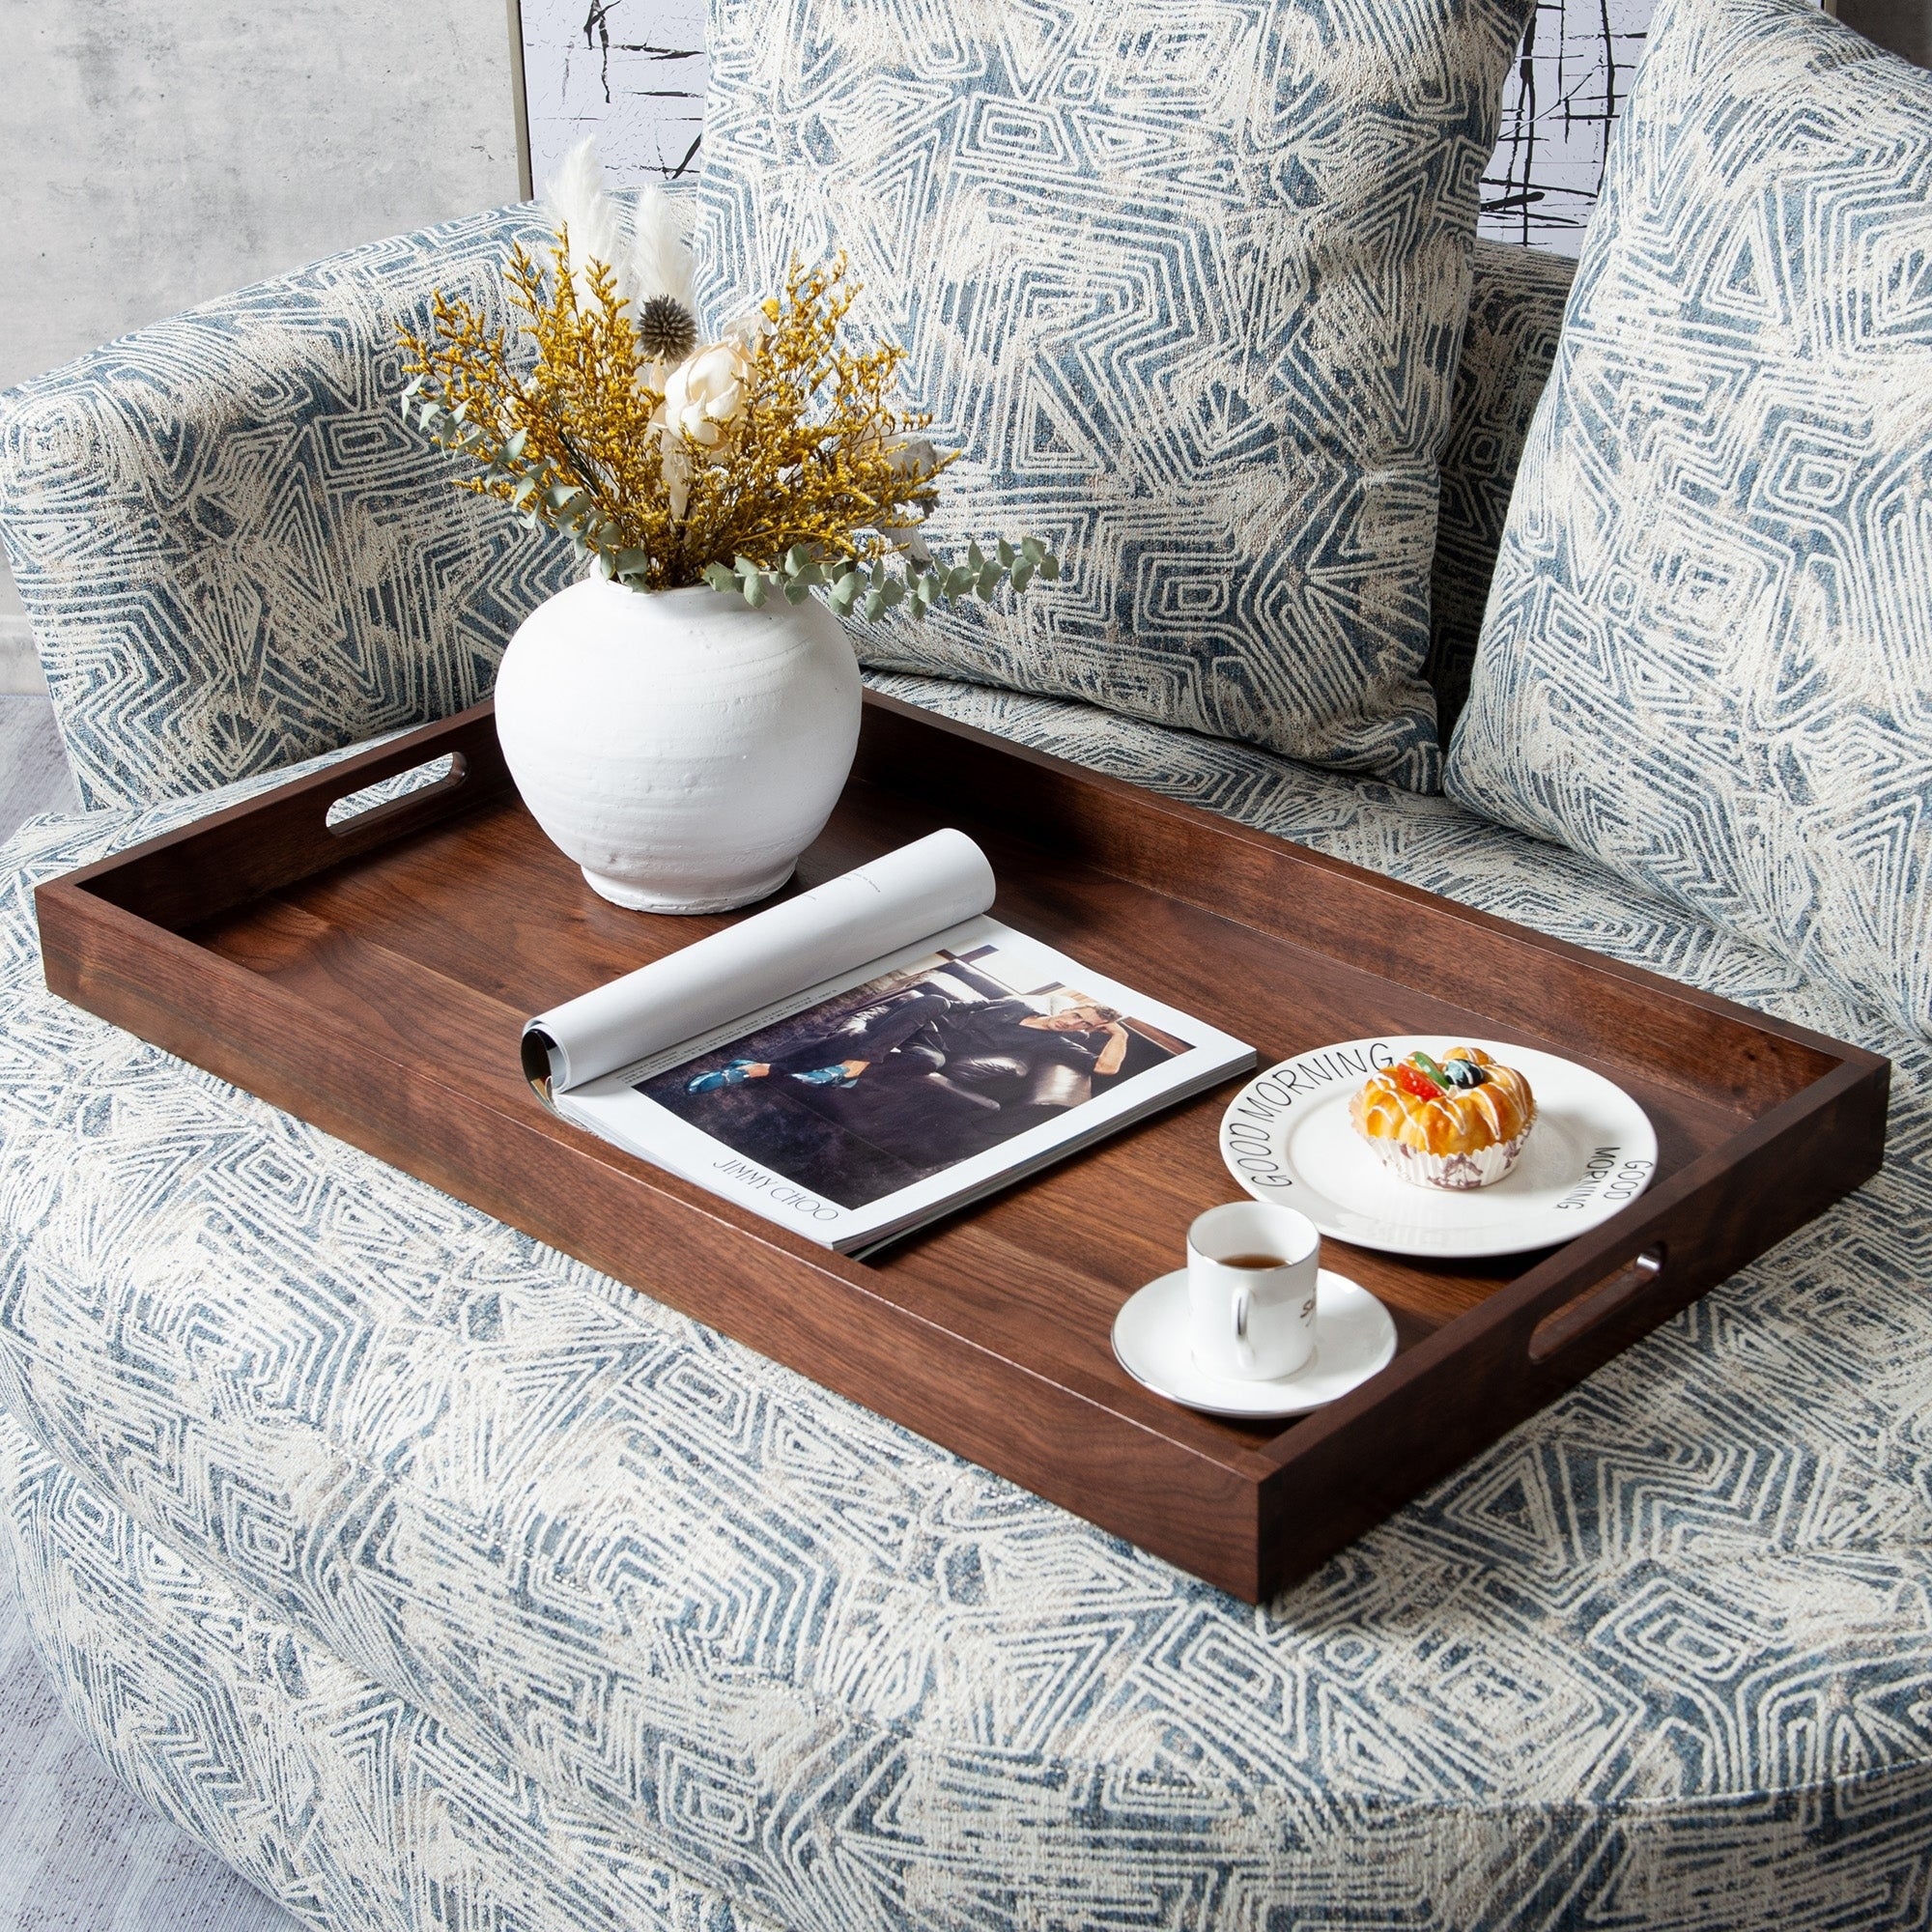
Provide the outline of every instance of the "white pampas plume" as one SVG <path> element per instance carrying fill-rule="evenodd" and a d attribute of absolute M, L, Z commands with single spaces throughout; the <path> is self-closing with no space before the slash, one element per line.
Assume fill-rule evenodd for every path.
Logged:
<path fill-rule="evenodd" d="M 636 198 L 633 213 L 633 239 L 631 256 L 631 286 L 639 302 L 660 296 L 669 296 L 688 311 L 694 310 L 693 290 L 694 267 L 689 242 L 689 226 L 684 211 L 660 185 L 647 182 Z"/>
<path fill-rule="evenodd" d="M 588 307 L 595 303 L 587 273 L 590 261 L 599 261 L 611 268 L 619 300 L 631 299 L 628 237 L 620 208 L 603 189 L 603 169 L 594 137 L 587 137 L 565 156 L 545 188 L 545 209 L 554 224 L 568 228 L 570 270 L 580 304 Z"/>
<path fill-rule="evenodd" d="M 661 385 L 665 370 L 682 362 L 697 346 L 692 261 L 685 212 L 656 184 L 646 184 L 634 201 L 630 276 L 640 362 L 651 372 L 648 381 Z"/>

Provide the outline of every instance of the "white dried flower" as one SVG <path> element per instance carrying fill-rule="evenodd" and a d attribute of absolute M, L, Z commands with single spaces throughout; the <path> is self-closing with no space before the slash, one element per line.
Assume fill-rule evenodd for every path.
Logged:
<path fill-rule="evenodd" d="M 887 452 L 888 460 L 895 471 L 903 475 L 914 475 L 937 469 L 940 459 L 931 441 L 923 437 L 902 440 L 893 444 Z"/>
<path fill-rule="evenodd" d="M 760 345 L 773 333 L 774 324 L 762 310 L 754 307 L 738 316 L 724 326 L 720 332 L 720 340 L 740 344 L 747 352 L 754 354 Z"/>
<path fill-rule="evenodd" d="M 544 208 L 554 225 L 568 230 L 569 266 L 579 303 L 587 309 L 595 303 L 587 268 L 594 259 L 611 269 L 620 299 L 630 297 L 623 270 L 630 249 L 621 209 L 603 189 L 603 171 L 594 137 L 587 137 L 565 156 L 545 188 Z"/>
<path fill-rule="evenodd" d="M 689 243 L 689 226 L 685 209 L 657 184 L 647 184 L 637 193 L 632 210 L 632 240 L 628 265 L 629 293 L 639 304 L 667 296 L 687 312 L 695 312 L 693 259 Z"/>
<path fill-rule="evenodd" d="M 662 458 L 662 470 L 669 512 L 674 521 L 683 523 L 687 512 L 691 470 L 689 454 L 682 442 L 674 438 L 665 437 Z"/>
<path fill-rule="evenodd" d="M 716 449 L 725 439 L 729 426 L 742 412 L 753 360 L 738 341 L 723 340 L 698 349 L 678 365 L 667 381 L 664 403 L 652 418 L 707 449 Z"/>

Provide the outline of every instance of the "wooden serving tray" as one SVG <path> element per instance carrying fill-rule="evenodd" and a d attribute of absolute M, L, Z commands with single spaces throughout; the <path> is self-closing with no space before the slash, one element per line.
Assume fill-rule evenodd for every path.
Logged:
<path fill-rule="evenodd" d="M 1659 1176 L 1647 1194 L 1561 1249 L 1495 1262 L 1435 1265 L 1328 1243 L 1328 1260 L 1389 1305 L 1400 1336 L 1395 1362 L 1346 1399 L 1290 1425 L 1224 1422 L 1170 1405 L 1133 1382 L 1113 1359 L 1110 1327 L 1129 1293 L 1178 1264 L 1190 1217 L 1237 1192 L 1216 1149 L 1231 1082 L 862 1263 L 815 1247 L 570 1126 L 538 1104 L 518 1066 L 524 1019 L 715 929 L 724 920 L 629 914 L 595 896 L 522 808 L 502 762 L 488 703 L 47 885 L 37 895 L 51 989 L 707 1322 L 822 1383 L 1251 1602 L 1270 1595 L 1859 1184 L 1881 1162 L 1889 1067 L 1885 1060 L 874 694 L 852 781 L 799 874 L 811 885 L 948 822 L 981 840 L 1001 881 L 997 917 L 1258 1046 L 1264 1065 L 1336 1039 L 1416 1032 L 1526 1042 L 1596 1066 L 1641 1101 L 1659 1132 Z M 452 753 L 448 779 L 329 827 L 331 803 Z"/>

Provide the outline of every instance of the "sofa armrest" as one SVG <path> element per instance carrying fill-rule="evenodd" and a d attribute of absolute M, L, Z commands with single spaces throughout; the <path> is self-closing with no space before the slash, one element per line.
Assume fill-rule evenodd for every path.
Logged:
<path fill-rule="evenodd" d="M 152 326 L 0 396 L 0 533 L 28 611 L 75 781 L 87 806 L 138 805 L 204 789 L 461 709 L 487 693 L 506 638 L 526 613 L 574 574 L 566 544 L 532 537 L 496 505 L 451 487 L 452 469 L 400 415 L 399 321 L 424 326 L 435 288 L 501 312 L 500 266 L 513 240 L 539 244 L 547 232 L 531 208 L 516 206 L 355 249 Z M 1443 459 L 1430 668 L 1445 737 L 1462 704 L 1518 459 L 1551 360 L 1574 264 L 1537 251 L 1478 242 L 1469 322 Z"/>
<path fill-rule="evenodd" d="M 399 321 L 425 327 L 436 288 L 501 313 L 501 266 L 512 241 L 540 243 L 546 231 L 530 208 L 499 210 L 343 253 L 141 330 L 0 396 L 0 524 L 82 799 L 91 807 L 142 803 L 214 786 L 345 744 L 452 713 L 487 694 L 503 644 L 524 614 L 572 574 L 567 546 L 537 542 L 497 505 L 452 487 L 453 467 L 400 416 Z"/>

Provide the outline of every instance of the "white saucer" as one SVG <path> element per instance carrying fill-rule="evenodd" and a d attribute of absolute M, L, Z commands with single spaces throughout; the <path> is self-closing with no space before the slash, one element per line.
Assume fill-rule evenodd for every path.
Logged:
<path fill-rule="evenodd" d="M 1324 1236 L 1386 1253 L 1448 1259 L 1505 1255 L 1563 1243 L 1612 1216 L 1647 1187 L 1656 1171 L 1657 1140 L 1647 1117 L 1633 1097 L 1600 1073 L 1556 1056 L 1522 1046 L 1432 1036 L 1388 1037 L 1334 1044 L 1285 1062 L 1248 1080 L 1221 1121 L 1220 1147 L 1229 1170 L 1254 1198 L 1300 1209 Z M 1473 1045 L 1523 1072 L 1537 1100 L 1538 1116 L 1515 1171 L 1494 1185 L 1462 1192 L 1415 1185 L 1391 1174 L 1352 1126 L 1348 1106 L 1370 1073 L 1419 1048 L 1437 1057 L 1458 1043 Z"/>
<path fill-rule="evenodd" d="M 1339 1399 L 1384 1367 L 1396 1352 L 1396 1331 L 1388 1312 L 1375 1296 L 1350 1279 L 1322 1268 L 1319 1274 L 1315 1354 L 1298 1372 L 1275 1380 L 1246 1380 L 1211 1375 L 1196 1367 L 1188 1342 L 1188 1273 L 1182 1268 L 1142 1287 L 1122 1307 L 1113 1328 L 1114 1353 L 1129 1374 L 1158 1395 L 1208 1413 L 1236 1418 L 1276 1418 L 1302 1413 Z"/>

